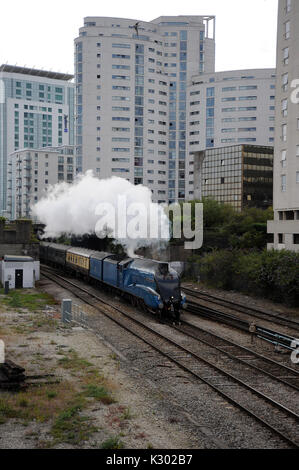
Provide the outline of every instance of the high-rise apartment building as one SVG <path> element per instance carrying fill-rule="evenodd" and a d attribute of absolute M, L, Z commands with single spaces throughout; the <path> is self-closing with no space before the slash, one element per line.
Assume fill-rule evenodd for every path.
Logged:
<path fill-rule="evenodd" d="M 275 85 L 276 69 L 249 69 L 220 72 L 193 76 L 187 90 L 187 132 L 188 132 L 186 170 L 186 199 L 194 199 L 193 176 L 194 172 L 192 155 L 207 149 L 246 144 L 251 145 L 274 146 L 275 118 Z"/>
<path fill-rule="evenodd" d="M 19 149 L 33 149 L 50 146 L 69 145 L 74 144 L 74 85 L 71 81 L 73 75 L 7 65 L 0 65 L 0 215 L 6 215 L 7 181 L 7 171 L 8 155 Z"/>
<path fill-rule="evenodd" d="M 76 136 L 77 168 L 78 172 L 93 169 L 98 178 L 106 178 L 114 175 L 124 177 L 136 184 L 144 184 L 152 190 L 154 201 L 167 202 L 185 198 L 187 146 L 186 128 L 187 124 L 187 85 L 193 75 L 205 72 L 213 72 L 215 65 L 215 30 L 214 17 L 195 16 L 159 17 L 149 23 L 128 19 L 93 17 L 85 18 L 84 25 L 75 41 L 76 107 Z"/>
<path fill-rule="evenodd" d="M 46 147 L 39 149 L 25 149 L 16 151 L 9 155 L 8 160 L 7 195 L 7 212 L 12 220 L 23 217 L 27 218 L 31 218 L 31 207 L 42 198 L 49 187 L 63 181 L 72 183 L 75 175 L 75 168 L 74 146 L 59 146 L 57 147 Z"/>
<path fill-rule="evenodd" d="M 274 236 L 273 243 L 269 244 L 269 248 L 293 250 L 299 252 L 299 92 L 298 88 L 299 80 L 299 2 L 295 0 L 279 0 L 278 23 L 277 54 L 276 114 L 275 128 L 274 181 L 274 221 L 268 222 L 268 233 Z"/>

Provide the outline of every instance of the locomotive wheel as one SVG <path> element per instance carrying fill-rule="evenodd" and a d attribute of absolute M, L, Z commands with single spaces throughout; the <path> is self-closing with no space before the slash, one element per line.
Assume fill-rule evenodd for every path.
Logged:
<path fill-rule="evenodd" d="M 144 300 L 139 299 L 137 300 L 137 304 L 138 308 L 142 311 L 145 311 L 146 313 L 146 309 L 147 310 L 145 305 L 143 301 Z"/>

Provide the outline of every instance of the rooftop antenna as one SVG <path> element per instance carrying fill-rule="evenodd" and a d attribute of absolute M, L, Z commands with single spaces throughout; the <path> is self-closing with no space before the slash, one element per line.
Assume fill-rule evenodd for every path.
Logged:
<path fill-rule="evenodd" d="M 136 22 L 134 26 L 135 31 L 136 29 L 137 36 L 139 36 L 138 29 L 140 22 Z"/>

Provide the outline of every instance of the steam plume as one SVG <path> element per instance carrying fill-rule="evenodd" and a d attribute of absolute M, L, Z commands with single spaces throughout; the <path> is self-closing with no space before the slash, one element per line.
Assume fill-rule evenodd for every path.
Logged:
<path fill-rule="evenodd" d="M 41 222 L 45 224 L 45 232 L 44 237 L 57 237 L 64 233 L 80 236 L 86 234 L 91 234 L 96 232 L 99 237 L 104 237 L 108 232 L 119 243 L 124 246 L 128 254 L 132 256 L 137 248 L 142 246 L 159 245 L 163 239 L 164 241 L 169 239 L 169 220 L 164 211 L 162 206 L 152 202 L 152 195 L 150 189 L 141 185 L 135 186 L 125 179 L 117 177 L 101 180 L 93 176 L 92 172 L 88 171 L 85 175 L 79 176 L 72 185 L 64 182 L 50 187 L 44 197 L 32 207 L 32 214 Z M 120 233 L 118 224 L 116 219 L 118 215 L 125 217 L 123 226 L 129 229 Z M 137 219 L 138 207 L 143 208 Z M 107 206 L 106 214 L 102 209 Z M 121 210 L 119 204 L 120 199 L 122 203 Z M 128 235 L 130 231 L 133 236 Z M 144 227 L 147 231 L 145 234 Z"/>

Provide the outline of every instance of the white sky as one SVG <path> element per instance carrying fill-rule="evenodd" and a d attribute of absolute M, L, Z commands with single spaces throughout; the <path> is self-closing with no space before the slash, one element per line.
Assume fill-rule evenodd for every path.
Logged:
<path fill-rule="evenodd" d="M 148 21 L 163 15 L 216 15 L 216 70 L 275 67 L 276 57 L 277 0 L 121 0 L 14 0 L 2 0 L 0 20 L 0 63 L 40 68 L 57 71 L 73 73 L 73 39 L 78 36 L 79 27 L 83 26 L 83 18 L 87 16 L 103 16 L 135 19 Z"/>

